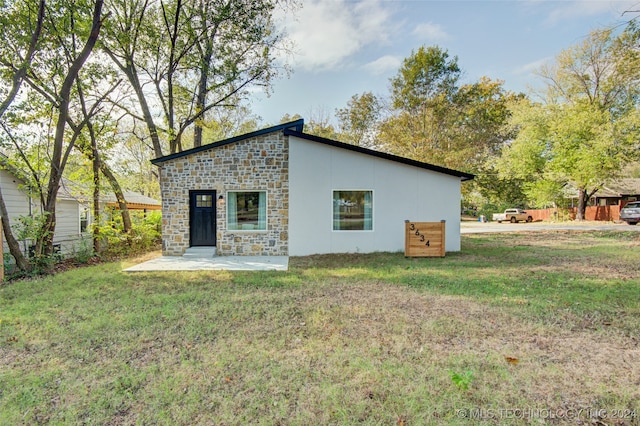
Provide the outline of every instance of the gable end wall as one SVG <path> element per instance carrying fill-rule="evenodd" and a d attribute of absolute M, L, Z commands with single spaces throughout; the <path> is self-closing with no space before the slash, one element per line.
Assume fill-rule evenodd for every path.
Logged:
<path fill-rule="evenodd" d="M 160 180 L 163 216 L 162 223 L 163 247 L 163 255 L 172 256 L 181 256 L 190 245 L 189 222 L 189 191 L 194 190 L 217 190 L 217 196 L 224 195 L 225 204 L 216 203 L 217 229 L 217 254 L 222 255 L 288 255 L 288 211 L 289 207 L 288 162 L 288 138 L 281 132 L 274 132 L 165 162 L 160 169 Z M 226 222 L 226 203 L 228 191 L 267 191 L 267 231 L 227 231 Z"/>

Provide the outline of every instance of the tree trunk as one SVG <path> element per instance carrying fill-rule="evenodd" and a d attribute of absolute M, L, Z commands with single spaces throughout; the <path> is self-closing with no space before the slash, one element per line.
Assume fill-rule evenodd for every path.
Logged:
<path fill-rule="evenodd" d="M 147 127 L 153 145 L 154 155 L 158 158 L 163 156 L 162 146 L 160 140 L 157 127 L 155 123 L 148 103 L 138 76 L 137 70 L 133 64 L 131 58 L 126 59 L 131 62 L 126 66 L 122 66 L 113 53 L 107 50 L 108 54 L 126 75 L 136 94 L 136 97 L 140 105 L 143 115 L 144 121 Z"/>
<path fill-rule="evenodd" d="M 206 103 L 208 76 L 213 50 L 212 43 L 208 41 L 206 48 L 207 50 L 201 67 L 196 104 L 196 113 L 204 110 Z M 202 146 L 202 139 L 203 127 L 201 123 L 204 119 L 204 116 L 195 122 L 194 133 L 194 148 Z"/>
<path fill-rule="evenodd" d="M 92 236 L 94 253 L 100 253 L 100 232 L 99 228 L 100 222 L 100 169 L 97 146 L 95 137 L 92 137 L 92 160 L 93 186 L 93 213 Z"/>
<path fill-rule="evenodd" d="M 123 228 L 125 233 L 129 234 L 132 228 L 132 224 L 127 204 L 121 187 L 115 176 L 105 162 L 99 161 L 100 169 L 102 173 L 107 179 L 116 197 L 121 214 L 123 222 Z"/>
<path fill-rule="evenodd" d="M 586 190 L 580 187 L 579 192 L 578 204 L 577 208 L 576 219 L 577 221 L 581 221 L 585 220 L 586 214 L 586 205 L 587 203 Z"/>
<path fill-rule="evenodd" d="M 21 250 L 18 242 L 13 235 L 5 202 L 3 198 L 1 188 L 0 189 L 0 213 L 4 235 L 11 254 L 14 258 L 17 266 L 21 271 L 28 272 L 33 268 L 30 262 L 24 255 Z"/>
<path fill-rule="evenodd" d="M 59 95 L 60 102 L 53 146 L 49 182 L 44 210 L 46 217 L 40 233 L 42 240 L 36 244 L 36 255 L 43 252 L 46 257 L 53 253 L 53 239 L 56 223 L 56 207 L 57 195 L 65 163 L 63 159 L 63 146 L 66 123 L 68 118 L 71 92 L 75 81 L 81 69 L 94 47 L 98 39 L 101 26 L 101 12 L 104 0 L 96 0 L 93 15 L 93 20 L 91 32 L 82 50 L 72 63 L 61 87 Z"/>
<path fill-rule="evenodd" d="M 212 30 L 211 34 L 205 41 L 205 47 L 200 70 L 200 77 L 197 90 L 196 109 L 196 113 L 199 113 L 205 109 L 206 103 L 206 98 L 208 91 L 208 78 L 211 66 L 211 62 L 213 55 L 213 40 L 215 37 L 217 32 L 218 24 L 216 23 Z M 204 116 L 194 123 L 194 147 L 200 147 L 202 144 L 202 139 L 203 127 L 201 123 L 204 119 Z M 205 16 L 205 11 L 201 11 L 202 15 Z"/>
<path fill-rule="evenodd" d="M 93 138 L 91 151 L 86 145 L 80 145 L 76 146 L 84 155 L 91 160 L 94 168 L 94 217 L 98 219 L 100 214 L 99 205 L 96 211 L 96 203 L 99 202 L 99 194 L 96 195 L 95 188 L 99 188 L 99 175 L 96 179 L 96 169 L 105 176 L 115 195 L 123 221 L 123 228 L 125 233 L 129 233 L 132 228 L 132 223 L 129 210 L 121 187 L 116 177 L 105 162 L 101 158 L 100 154 L 95 143 L 95 138 Z M 96 246 L 94 240 L 94 247 Z"/>
<path fill-rule="evenodd" d="M 167 9 L 163 7 L 163 15 L 166 28 L 169 36 L 170 49 L 166 74 L 166 88 L 167 106 L 165 110 L 168 129 L 171 136 L 169 141 L 170 149 L 170 154 L 182 151 L 180 136 L 175 130 L 175 106 L 174 83 L 174 73 L 178 67 L 177 50 L 180 20 L 180 16 L 182 9 L 182 0 L 177 0 L 175 7 L 175 11 L 172 22 L 168 19 L 171 18 L 166 14 Z M 156 81 L 156 86 L 159 92 L 163 91 Z"/>

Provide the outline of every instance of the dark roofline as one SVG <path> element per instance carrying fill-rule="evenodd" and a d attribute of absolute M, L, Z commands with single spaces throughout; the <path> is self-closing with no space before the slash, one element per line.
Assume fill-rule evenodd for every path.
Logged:
<path fill-rule="evenodd" d="M 213 143 L 209 144 L 161 157 L 151 160 L 152 164 L 157 165 L 164 162 L 196 153 L 219 147 L 243 140 L 260 136 L 277 131 L 286 130 L 293 128 L 297 131 L 302 132 L 304 124 L 303 118 L 295 121 L 289 122 L 237 136 Z"/>
<path fill-rule="evenodd" d="M 445 174 L 461 178 L 462 181 L 474 179 L 475 175 L 435 165 L 410 159 L 353 145 L 344 143 L 321 137 L 303 133 L 304 123 L 303 119 L 294 121 L 278 125 L 230 138 L 217 142 L 205 145 L 151 160 L 152 164 L 158 165 L 164 162 L 237 142 L 275 132 L 282 131 L 285 136 L 294 136 L 303 139 L 376 157 L 420 168 Z"/>
<path fill-rule="evenodd" d="M 288 129 L 284 129 L 284 134 L 288 136 L 293 136 L 311 141 L 368 155 L 428 170 L 459 177 L 464 181 L 473 179 L 475 175 L 447 168 L 394 155 L 369 149 L 354 145 L 348 144 L 293 130 Z"/>
<path fill-rule="evenodd" d="M 25 184 L 29 187 L 29 179 L 26 173 L 22 170 L 11 164 L 8 157 L 4 153 L 0 153 L 0 169 L 7 171 L 8 173 L 21 180 Z"/>

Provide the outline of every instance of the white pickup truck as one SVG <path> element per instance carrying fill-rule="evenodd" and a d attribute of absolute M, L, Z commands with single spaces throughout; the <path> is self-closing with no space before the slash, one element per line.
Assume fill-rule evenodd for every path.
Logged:
<path fill-rule="evenodd" d="M 493 214 L 492 220 L 500 223 L 504 221 L 508 221 L 512 223 L 516 223 L 521 221 L 532 222 L 533 220 L 532 216 L 525 211 L 520 209 L 506 209 L 503 213 L 499 213 Z"/>

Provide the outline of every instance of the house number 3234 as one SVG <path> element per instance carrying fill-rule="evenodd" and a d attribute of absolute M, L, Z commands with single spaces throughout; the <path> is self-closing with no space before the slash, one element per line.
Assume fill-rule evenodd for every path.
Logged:
<path fill-rule="evenodd" d="M 411 231 L 415 231 L 415 236 L 419 237 L 419 241 L 421 242 L 425 242 L 425 236 L 422 234 L 420 232 L 417 228 L 416 230 L 415 224 L 411 223 L 410 225 L 410 229 Z M 430 240 L 426 240 L 425 246 L 429 247 L 430 245 Z"/>

